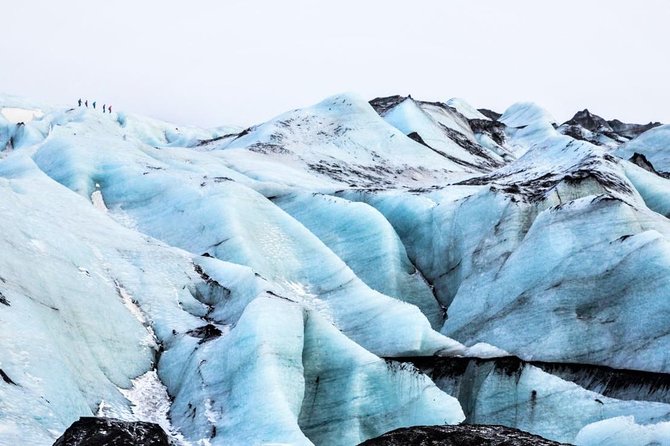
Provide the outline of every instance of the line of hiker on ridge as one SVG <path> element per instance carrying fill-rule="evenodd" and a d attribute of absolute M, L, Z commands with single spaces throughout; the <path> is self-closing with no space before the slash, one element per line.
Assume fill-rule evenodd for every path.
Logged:
<path fill-rule="evenodd" d="M 104 103 L 102 108 L 104 114 L 108 111 L 111 115 L 112 111 L 112 105 L 107 106 L 106 104 L 105 105 Z M 89 103 L 87 99 L 86 100 L 82 102 L 82 98 L 78 99 L 78 106 L 81 107 L 83 103 L 87 109 L 89 107 Z M 96 101 L 93 101 L 91 105 L 93 109 L 96 109 Z"/>

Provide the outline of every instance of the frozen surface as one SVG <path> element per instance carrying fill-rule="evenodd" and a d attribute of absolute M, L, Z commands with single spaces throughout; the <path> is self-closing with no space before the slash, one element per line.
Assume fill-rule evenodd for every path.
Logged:
<path fill-rule="evenodd" d="M 43 112 L 40 110 L 27 109 L 14 107 L 5 107 L 0 109 L 0 112 L 7 121 L 14 124 L 18 124 L 20 122 L 26 123 L 31 121 L 36 118 L 39 118 L 43 116 Z"/>
<path fill-rule="evenodd" d="M 636 153 L 644 154 L 658 172 L 670 172 L 670 125 L 664 125 L 649 130 L 638 137 L 616 149 L 614 153 L 621 158 L 628 159 Z"/>
<path fill-rule="evenodd" d="M 461 98 L 452 98 L 447 101 L 447 105 L 454 108 L 466 118 L 470 120 L 474 119 L 489 120 L 488 118 L 467 102 Z"/>
<path fill-rule="evenodd" d="M 376 284 L 398 297 L 387 296 L 365 284 L 343 260 L 307 228 L 251 187 L 265 192 L 283 190 L 272 182 L 261 183 L 232 169 L 218 154 L 168 146 L 178 140 L 192 145 L 203 133 L 184 134 L 173 140 L 162 139 L 161 125 L 149 120 L 132 124 L 134 118 L 103 115 L 83 110 L 53 111 L 43 117 L 50 123 L 37 132 L 30 145 L 15 144 L 0 164 L 0 215 L 6 223 L 0 241 L 0 329 L 3 339 L 0 368 L 7 379 L 0 382 L 0 443 L 51 444 L 77 417 L 97 414 L 131 420 L 138 419 L 158 422 L 182 444 L 312 443 L 315 439 L 331 444 L 353 444 L 392 429 L 418 422 L 431 424 L 456 423 L 464 418 L 458 402 L 435 387 L 429 379 L 412 369 L 391 365 L 378 356 L 463 353 L 463 346 L 435 331 L 419 308 L 406 302 L 417 300 L 436 307 L 430 290 L 410 264 L 390 224 L 382 228 L 378 241 L 401 272 L 396 285 Z M 371 231 L 385 221 L 377 211 L 353 204 L 373 220 L 359 229 Z M 341 255 L 354 263 L 358 246 L 351 242 L 343 244 Z M 316 422 L 318 413 L 330 413 L 327 423 Z M 360 271 L 373 283 L 370 266 Z M 331 354 L 321 359 L 320 347 L 331 349 Z M 319 389 L 313 389 L 312 380 L 320 379 Z"/>
<path fill-rule="evenodd" d="M 283 197 L 273 201 L 302 223 L 331 249 L 370 287 L 382 293 L 416 305 L 437 329 L 441 327 L 443 320 L 443 311 L 434 296 L 430 287 L 420 273 L 408 259 L 404 246 L 388 221 L 376 210 L 370 206 L 359 202 L 351 202 L 345 199 L 321 194 L 302 194 Z"/>
<path fill-rule="evenodd" d="M 0 444 L 50 444 L 78 416 L 94 414 L 158 422 L 183 444 L 203 445 L 285 443 L 351 445 L 404 425 L 457 423 L 468 418 L 511 425 L 555 439 L 607 442 L 608 418 L 635 416 L 620 423 L 622 434 L 661 442 L 670 409 L 665 403 L 610 399 L 530 366 L 511 376 L 483 372 L 465 388 L 441 378 L 437 385 L 407 362 L 407 357 L 464 356 L 498 359 L 512 354 L 525 359 L 648 371 L 663 380 L 669 372 L 670 207 L 667 179 L 614 156 L 607 149 L 556 130 L 552 116 L 534 104 L 515 104 L 495 123 L 462 101 L 427 102 L 396 96 L 367 102 L 353 95 L 339 95 L 244 130 L 223 126 L 212 130 L 175 125 L 127 113 L 103 114 L 89 109 L 52 107 L 6 96 L 0 97 L 0 127 L 0 337 Z M 666 153 L 660 126 L 623 146 L 644 147 L 647 158 L 661 171 Z M 42 112 L 19 122 L 16 110 Z"/>
<path fill-rule="evenodd" d="M 316 177 L 320 182 L 320 188 L 340 188 L 344 186 L 367 187 L 395 187 L 403 185 L 410 187 L 432 184 L 444 177 L 462 178 L 464 174 L 463 166 L 423 145 L 409 138 L 405 134 L 382 119 L 368 103 L 354 95 L 340 95 L 325 100 L 313 106 L 289 112 L 272 120 L 250 129 L 231 141 L 221 144 L 214 142 L 207 149 L 224 149 L 222 156 L 245 174 L 259 180 L 272 181 L 280 180 L 294 186 L 302 187 L 311 183 L 318 187 L 309 177 Z M 277 175 L 277 163 L 282 164 L 280 179 Z M 270 162 L 273 168 L 267 167 Z"/>
<path fill-rule="evenodd" d="M 670 422 L 664 422 L 653 424 L 638 424 L 634 416 L 623 416 L 613 418 L 590 424 L 582 429 L 577 436 L 574 443 L 579 446 L 638 446 L 661 445 L 670 444 Z"/>
<path fill-rule="evenodd" d="M 509 127 L 516 128 L 527 126 L 531 124 L 545 123 L 552 124 L 556 123 L 556 120 L 549 112 L 538 105 L 530 102 L 521 102 L 513 105 L 508 108 L 498 120 Z"/>

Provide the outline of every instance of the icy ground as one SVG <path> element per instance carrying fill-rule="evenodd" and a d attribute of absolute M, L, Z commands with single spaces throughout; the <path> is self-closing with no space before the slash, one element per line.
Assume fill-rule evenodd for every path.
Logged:
<path fill-rule="evenodd" d="M 50 445 L 78 417 L 96 415 L 157 422 L 183 445 L 275 444 L 353 445 L 400 427 L 471 422 L 508 425 L 558 441 L 582 444 L 670 444 L 670 323 L 670 167 L 670 138 L 666 126 L 626 124 L 582 112 L 560 127 L 548 112 L 531 103 L 514 104 L 500 116 L 456 98 L 442 104 L 397 96 L 366 101 L 353 95 L 339 95 L 246 129 L 184 127 L 129 114 L 55 107 L 0 95 L 0 337 L 0 444 Z M 588 384 L 593 369 L 625 377 L 613 387 Z M 434 365 L 418 368 L 411 364 L 435 357 L 453 366 L 448 373 L 437 373 Z M 572 374 L 552 374 L 562 363 L 576 368 Z M 507 356 L 526 365 L 510 369 Z M 553 369 L 533 365 L 533 361 L 555 364 Z M 636 373 L 652 384 L 637 384 Z"/>

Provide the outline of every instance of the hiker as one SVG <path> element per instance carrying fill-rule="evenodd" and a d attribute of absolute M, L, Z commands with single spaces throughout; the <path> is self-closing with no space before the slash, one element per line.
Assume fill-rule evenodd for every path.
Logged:
<path fill-rule="evenodd" d="M 112 105 L 109 105 L 108 108 L 109 113 L 111 114 L 112 112 Z"/>
<path fill-rule="evenodd" d="M 82 105 L 82 100 L 80 99 L 78 99 L 78 106 L 81 107 Z"/>
<path fill-rule="evenodd" d="M 92 105 L 95 110 L 96 106 L 96 101 L 93 101 L 92 104 Z"/>
<path fill-rule="evenodd" d="M 103 115 L 106 111 L 106 104 L 103 104 Z"/>
<path fill-rule="evenodd" d="M 88 107 L 88 100 L 85 100 L 85 105 L 87 109 Z"/>

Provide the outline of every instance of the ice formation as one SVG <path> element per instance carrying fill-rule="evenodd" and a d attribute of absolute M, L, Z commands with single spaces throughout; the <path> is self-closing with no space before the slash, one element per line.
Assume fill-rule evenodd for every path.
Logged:
<path fill-rule="evenodd" d="M 670 139 L 666 127 L 606 121 L 585 110 L 560 127 L 546 110 L 531 103 L 515 104 L 501 115 L 474 108 L 462 99 L 435 103 L 397 96 L 368 101 L 346 93 L 246 129 L 183 127 L 130 114 L 51 106 L 0 96 L 0 336 L 0 444 L 51 444 L 78 417 L 95 415 L 155 422 L 183 445 L 274 444 L 352 445 L 401 427 L 469 422 L 503 424 L 555 440 L 587 445 L 630 438 L 640 442 L 666 442 L 670 413 L 669 370 L 670 204 L 666 164 Z M 623 380 L 617 387 L 593 384 L 590 371 L 606 369 Z M 651 384 L 634 391 L 638 374 Z M 561 364 L 578 368 L 562 374 Z"/>

